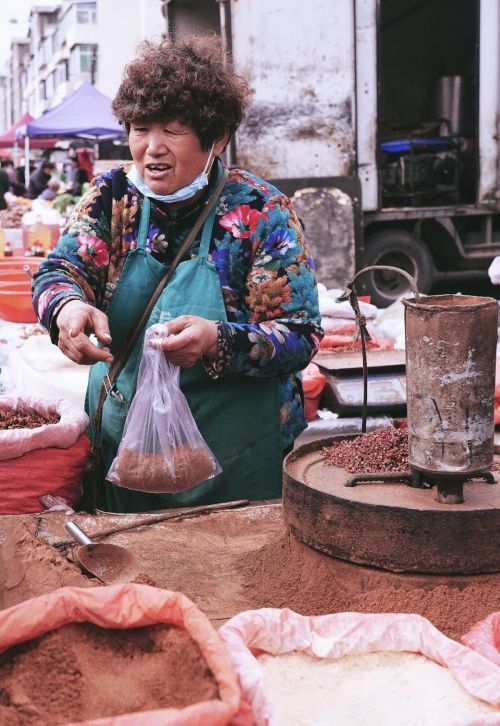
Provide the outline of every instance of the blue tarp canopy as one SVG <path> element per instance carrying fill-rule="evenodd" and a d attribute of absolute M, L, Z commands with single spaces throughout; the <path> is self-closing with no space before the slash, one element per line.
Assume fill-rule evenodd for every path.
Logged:
<path fill-rule="evenodd" d="M 58 136 L 96 139 L 109 138 L 115 138 L 123 135 L 124 131 L 114 116 L 111 109 L 111 100 L 99 91 L 90 83 L 84 82 L 80 87 L 68 96 L 59 104 L 46 112 L 39 118 L 26 124 L 26 134 L 29 138 Z"/>

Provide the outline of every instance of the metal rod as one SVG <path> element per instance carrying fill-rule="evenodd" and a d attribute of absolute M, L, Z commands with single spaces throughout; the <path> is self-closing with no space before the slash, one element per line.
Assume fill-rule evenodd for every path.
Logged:
<path fill-rule="evenodd" d="M 411 472 L 403 472 L 383 473 L 371 472 L 367 474 L 360 474 L 350 477 L 345 484 L 346 487 L 353 487 L 360 483 L 394 482 L 403 482 L 406 480 L 411 480 Z"/>
<path fill-rule="evenodd" d="M 200 506 L 173 512 L 166 513 L 145 519 L 140 521 L 103 530 L 93 533 L 94 540 L 98 538 L 148 525 L 179 518 L 186 518 L 207 513 L 220 511 L 240 507 L 249 504 L 249 500 L 239 500 L 231 502 Z M 73 540 L 66 540 L 54 544 L 55 547 L 64 547 L 73 544 Z M 68 522 L 65 526 L 69 532 L 67 525 L 72 524 L 81 532 L 86 536 L 78 526 L 73 522 Z"/>
<path fill-rule="evenodd" d="M 363 376 L 363 399 L 362 420 L 362 424 L 361 429 L 363 434 L 365 434 L 367 429 L 367 418 L 368 396 L 368 375 L 367 362 L 366 345 L 365 336 L 361 333 L 361 348 L 362 354 Z"/>
<path fill-rule="evenodd" d="M 346 285 L 346 289 L 351 289 L 358 277 L 366 272 L 377 271 L 386 271 L 398 273 L 405 277 L 409 281 L 413 294 L 414 294 L 416 303 L 420 303 L 420 295 L 414 278 L 406 271 L 396 267 L 383 265 L 375 265 L 366 267 L 356 273 L 351 282 Z"/>
<path fill-rule="evenodd" d="M 79 544 L 84 545 L 89 545 L 94 543 L 86 534 L 76 523 L 72 521 L 65 522 L 65 529 Z"/>

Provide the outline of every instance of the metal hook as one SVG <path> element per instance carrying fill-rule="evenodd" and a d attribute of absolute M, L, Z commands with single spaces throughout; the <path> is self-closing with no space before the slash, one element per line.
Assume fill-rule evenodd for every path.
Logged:
<path fill-rule="evenodd" d="M 359 307 L 359 303 L 354 286 L 356 279 L 361 275 L 367 272 L 381 270 L 389 271 L 399 273 L 405 277 L 409 282 L 417 304 L 420 302 L 420 295 L 414 278 L 406 271 L 396 267 L 381 265 L 375 265 L 364 268 L 357 272 L 350 282 L 347 282 L 341 295 L 337 298 L 337 302 L 344 302 L 349 301 L 355 314 L 359 332 L 357 336 L 361 338 L 361 346 L 363 370 L 363 399 L 362 422 L 362 433 L 366 433 L 367 411 L 368 399 L 368 377 L 366 347 L 366 341 L 371 339 L 366 326 L 366 320 Z"/>

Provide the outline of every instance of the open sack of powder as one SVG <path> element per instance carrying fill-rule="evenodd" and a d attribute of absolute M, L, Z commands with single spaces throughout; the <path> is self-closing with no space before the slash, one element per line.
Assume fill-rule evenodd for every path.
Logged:
<path fill-rule="evenodd" d="M 164 326 L 153 325 L 147 330 L 139 369 L 136 393 L 128 413 L 120 446 L 106 478 L 118 486 L 134 490 L 158 493 L 175 493 L 190 489 L 221 472 L 221 467 L 200 433 L 179 383 L 180 369 L 167 361 L 162 350 L 150 347 L 147 343 L 163 333 Z"/>
<path fill-rule="evenodd" d="M 0 515 L 34 513 L 41 512 L 46 508 L 42 498 L 46 496 L 59 497 L 73 507 L 81 497 L 80 479 L 90 453 L 90 441 L 87 433 L 88 417 L 81 408 L 66 400 L 49 400 L 27 396 L 19 397 L 6 396 L 0 398 Z"/>
<path fill-rule="evenodd" d="M 226 726 L 237 716 L 239 726 L 251 726 L 252 722 L 248 707 L 243 701 L 237 679 L 222 642 L 207 617 L 182 593 L 131 583 L 124 585 L 89 588 L 65 587 L 46 595 L 24 601 L 0 612 L 0 723 L 33 726 L 40 724 L 81 724 L 97 726 L 192 726 L 206 724 Z"/>
<path fill-rule="evenodd" d="M 474 651 L 448 638 L 423 617 L 412 614 L 364 614 L 349 612 L 313 617 L 302 616 L 290 610 L 265 608 L 241 613 L 224 624 L 219 632 L 225 643 L 240 680 L 244 696 L 252 708 L 256 726 L 326 726 L 332 724 L 336 726 L 417 726 L 426 723 L 436 726 L 500 726 L 500 668 Z"/>

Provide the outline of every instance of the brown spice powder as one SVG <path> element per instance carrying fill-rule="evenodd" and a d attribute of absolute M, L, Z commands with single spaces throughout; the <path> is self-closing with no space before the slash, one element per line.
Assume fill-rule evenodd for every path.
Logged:
<path fill-rule="evenodd" d="M 138 453 L 124 448 L 120 453 L 116 463 L 115 471 L 121 486 L 140 491 L 175 493 L 194 487 L 212 476 L 215 469 L 214 460 L 208 448 L 203 446 L 192 448 L 186 445 L 175 448 L 165 454 L 157 453 Z"/>
<path fill-rule="evenodd" d="M 64 626 L 37 639 L 11 648 L 0 656 L 0 723 L 12 726 L 31 726 L 37 724 L 59 724 L 163 708 L 182 708 L 194 703 L 219 697 L 217 684 L 197 645 L 186 632 L 174 626 L 160 625 L 125 630 L 103 629 L 88 623 L 75 623 Z"/>
<path fill-rule="evenodd" d="M 84 576 L 76 565 L 69 562 L 43 539 L 34 535 L 36 524 L 34 520 L 28 525 L 25 518 L 20 517 L 11 519 L 12 524 L 6 530 L 6 536 L 0 544 L 0 609 L 7 608 L 32 597 L 52 592 L 62 586 L 91 587 L 96 585 L 97 581 Z"/>
<path fill-rule="evenodd" d="M 451 584 L 454 578 L 435 577 L 436 587 L 419 587 L 423 580 L 430 582 L 432 578 L 415 576 L 415 587 L 408 586 L 411 576 L 402 576 L 406 586 L 399 588 L 387 586 L 388 580 L 395 581 L 394 574 L 344 563 L 321 553 L 297 541 L 292 535 L 285 534 L 275 537 L 256 553 L 242 557 L 241 570 L 244 581 L 245 595 L 255 608 L 267 607 L 288 608 L 305 615 L 318 615 L 350 611 L 368 613 L 417 613 L 427 618 L 446 635 L 457 640 L 475 623 L 500 608 L 500 589 L 495 575 L 480 582 L 477 578 L 459 578 L 460 586 Z M 449 585 L 440 583 L 450 581 Z"/>

